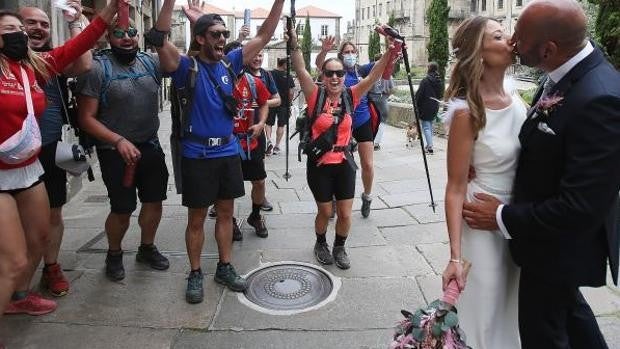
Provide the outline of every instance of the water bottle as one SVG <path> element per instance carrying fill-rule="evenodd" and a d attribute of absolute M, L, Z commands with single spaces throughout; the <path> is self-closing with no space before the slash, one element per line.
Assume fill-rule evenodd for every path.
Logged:
<path fill-rule="evenodd" d="M 244 26 L 247 26 L 249 29 L 251 17 L 251 10 L 249 9 L 245 9 L 244 12 Z"/>
<path fill-rule="evenodd" d="M 64 17 L 65 18 L 67 22 L 72 22 L 76 20 L 76 17 L 77 13 L 76 9 L 68 5 L 67 1 L 65 0 L 55 0 L 53 4 L 53 6 L 57 8 L 62 10 Z"/>
<path fill-rule="evenodd" d="M 118 4 L 118 27 L 126 31 L 129 27 L 129 5 L 127 2 L 123 1 L 119 1 Z"/>

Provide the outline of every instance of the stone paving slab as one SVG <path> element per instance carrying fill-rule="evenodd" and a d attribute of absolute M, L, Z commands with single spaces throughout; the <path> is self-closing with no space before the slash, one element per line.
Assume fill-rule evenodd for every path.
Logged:
<path fill-rule="evenodd" d="M 381 233 L 388 243 L 389 244 L 401 244 L 414 246 L 420 244 L 443 242 L 448 242 L 448 236 L 445 223 L 440 223 L 416 224 L 412 225 L 395 227 L 386 227 L 380 228 Z"/>
<path fill-rule="evenodd" d="M 211 331 L 207 332 L 189 331 L 184 331 L 175 342 L 173 348 L 193 349 L 212 348 L 243 349 L 308 349 L 327 348 L 368 349 L 385 349 L 390 338 L 393 333 L 392 329 L 370 330 L 363 329 L 355 331 L 327 330 L 314 331 L 300 330 L 286 330 L 236 331 Z"/>
<path fill-rule="evenodd" d="M 0 337 L 11 338 L 5 344 L 8 348 L 35 349 L 39 348 L 52 349 L 76 349 L 81 348 L 98 349 L 121 348 L 137 348 L 166 349 L 172 347 L 175 337 L 179 334 L 179 330 L 158 329 L 134 327 L 85 325 L 54 323 L 17 322 L 11 322 L 5 327 L 0 327 Z M 19 331 L 19 336 L 9 336 L 15 331 Z"/>
<path fill-rule="evenodd" d="M 90 325 L 110 326 L 164 328 L 171 329 L 184 327 L 193 328 L 206 328 L 210 323 L 215 313 L 223 288 L 210 281 L 205 280 L 205 302 L 197 305 L 190 305 L 184 300 L 184 295 L 186 283 L 184 274 L 154 273 L 141 271 L 127 272 L 127 277 L 121 282 L 111 282 L 100 272 L 87 271 L 78 279 L 72 283 L 72 291 L 70 296 L 58 299 L 58 310 L 48 315 L 38 317 L 36 321 L 45 322 Z"/>
<path fill-rule="evenodd" d="M 420 306 L 423 302 L 422 296 L 415 286 L 415 280 L 407 278 L 369 278 L 359 279 L 343 279 L 341 289 L 336 299 L 317 310 L 295 315 L 285 316 L 276 316 L 263 314 L 247 307 L 239 302 L 236 294 L 226 291 L 221 307 L 226 310 L 218 313 L 211 329 L 257 330 L 261 329 L 322 330 L 326 331 L 335 329 L 344 330 L 377 329 L 377 328 L 390 329 L 400 317 L 400 310 Z"/>

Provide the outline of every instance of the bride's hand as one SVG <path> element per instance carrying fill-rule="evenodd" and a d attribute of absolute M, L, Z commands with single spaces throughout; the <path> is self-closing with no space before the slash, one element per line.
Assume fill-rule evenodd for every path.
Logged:
<path fill-rule="evenodd" d="M 456 280 L 459 290 L 462 291 L 464 290 L 466 283 L 465 275 L 464 274 L 463 263 L 449 262 L 444 271 L 442 275 L 442 290 L 445 291 L 450 281 L 454 279 Z"/>

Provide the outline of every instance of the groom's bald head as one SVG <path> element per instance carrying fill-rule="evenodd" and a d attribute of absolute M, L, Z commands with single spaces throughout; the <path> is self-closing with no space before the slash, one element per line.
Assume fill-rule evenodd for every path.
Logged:
<path fill-rule="evenodd" d="M 574 0 L 534 0 L 525 7 L 518 20 L 513 39 L 517 45 L 517 49 L 522 59 L 526 56 L 525 64 L 547 68 L 568 59 L 578 52 L 585 45 L 587 21 L 585 14 L 579 3 Z"/>

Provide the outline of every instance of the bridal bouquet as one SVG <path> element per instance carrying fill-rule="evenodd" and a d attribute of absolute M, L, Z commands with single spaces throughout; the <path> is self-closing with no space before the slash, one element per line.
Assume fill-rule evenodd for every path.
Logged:
<path fill-rule="evenodd" d="M 432 302 L 425 308 L 421 308 L 412 313 L 402 309 L 401 312 L 405 318 L 396 326 L 394 338 L 390 344 L 388 349 L 470 349 L 465 343 L 465 335 L 458 325 L 458 319 L 455 305 L 460 295 L 456 280 L 452 280 L 448 285 L 441 299 L 436 300 Z M 471 265 L 469 262 L 465 262 L 464 270 L 466 274 Z"/>

